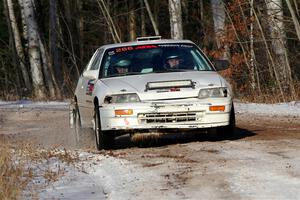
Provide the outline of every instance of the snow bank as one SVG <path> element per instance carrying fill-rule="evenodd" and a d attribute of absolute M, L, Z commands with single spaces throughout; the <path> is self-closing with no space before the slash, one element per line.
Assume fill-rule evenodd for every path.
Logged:
<path fill-rule="evenodd" d="M 246 113 L 260 115 L 280 116 L 292 116 L 299 117 L 300 115 L 300 103 L 299 101 L 296 101 L 287 103 L 270 104 L 266 104 L 248 103 L 235 103 L 235 109 L 236 113 Z"/>
<path fill-rule="evenodd" d="M 288 103 L 268 104 L 246 103 L 235 102 L 235 109 L 236 113 L 245 113 L 262 115 L 283 116 L 300 116 L 300 101 L 294 101 Z M 60 101 L 39 102 L 35 102 L 27 100 L 13 101 L 1 101 L 0 99 L 0 109 L 3 108 L 12 108 L 19 109 L 24 108 L 39 109 L 43 108 L 44 109 L 68 109 L 69 105 L 69 101 L 59 102 Z"/>
<path fill-rule="evenodd" d="M 67 101 L 63 102 L 57 101 L 44 101 L 40 102 L 38 101 L 36 102 L 28 100 L 10 101 L 1 101 L 0 99 L 0 108 L 15 109 L 25 108 L 38 109 L 42 108 L 49 109 L 67 109 L 69 106 L 69 102 Z"/>

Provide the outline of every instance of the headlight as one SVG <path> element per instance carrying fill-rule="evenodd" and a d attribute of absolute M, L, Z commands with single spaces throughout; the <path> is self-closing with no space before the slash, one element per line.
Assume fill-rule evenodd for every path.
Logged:
<path fill-rule="evenodd" d="M 201 99 L 205 98 L 214 97 L 227 97 L 228 93 L 227 88 L 223 87 L 219 88 L 214 88 L 200 89 L 198 97 Z"/>
<path fill-rule="evenodd" d="M 104 102 L 105 103 L 127 103 L 140 102 L 140 100 L 137 94 L 133 93 L 129 94 L 122 94 L 106 96 Z"/>

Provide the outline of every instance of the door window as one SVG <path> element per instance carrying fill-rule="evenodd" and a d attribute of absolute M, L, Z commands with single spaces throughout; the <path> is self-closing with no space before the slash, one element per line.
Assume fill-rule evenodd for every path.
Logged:
<path fill-rule="evenodd" d="M 97 54 L 94 59 L 89 70 L 98 70 L 100 66 L 101 58 L 103 53 L 103 49 L 98 49 Z"/>

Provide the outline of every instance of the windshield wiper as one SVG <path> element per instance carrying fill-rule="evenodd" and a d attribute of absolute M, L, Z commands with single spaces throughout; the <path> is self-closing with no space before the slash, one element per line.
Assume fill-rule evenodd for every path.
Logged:
<path fill-rule="evenodd" d="M 168 73 L 170 71 L 164 70 L 160 70 L 156 71 L 151 72 L 153 73 Z"/>
<path fill-rule="evenodd" d="M 139 72 L 129 72 L 127 73 L 123 74 L 125 75 L 138 75 L 142 73 Z"/>
<path fill-rule="evenodd" d="M 164 69 L 166 70 L 154 71 L 152 72 L 155 73 L 163 73 L 178 72 L 182 72 L 193 71 L 197 71 L 193 69 Z"/>

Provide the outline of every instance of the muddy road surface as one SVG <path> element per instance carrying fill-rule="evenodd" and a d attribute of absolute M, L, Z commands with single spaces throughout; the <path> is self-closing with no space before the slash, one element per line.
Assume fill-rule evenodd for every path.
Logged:
<path fill-rule="evenodd" d="M 113 199 L 124 197 L 130 199 L 152 199 L 156 198 L 165 199 L 300 199 L 300 119 L 296 116 L 257 115 L 237 112 L 237 132 L 234 137 L 224 140 L 215 140 L 205 134 L 196 131 L 184 132 L 175 132 L 157 137 L 137 137 L 133 143 L 128 135 L 118 137 L 113 151 L 101 151 L 100 154 L 105 154 L 134 166 L 130 173 L 138 171 L 142 174 L 153 174 L 142 180 L 143 176 L 129 181 L 124 174 L 117 178 L 115 174 L 118 168 L 106 171 L 107 175 L 120 180 L 113 180 L 123 184 L 123 188 L 118 190 L 117 196 L 109 196 Z M 76 145 L 75 138 L 72 131 L 68 126 L 68 110 L 63 108 L 0 108 L 0 140 L 8 140 L 12 142 L 23 142 L 42 147 L 63 147 L 69 149 L 80 149 L 80 151 L 87 151 L 95 148 L 93 135 L 92 131 L 86 133 L 86 138 L 80 146 Z M 108 198 L 107 194 L 100 196 Z M 93 193 L 92 197 L 98 193 Z"/>

